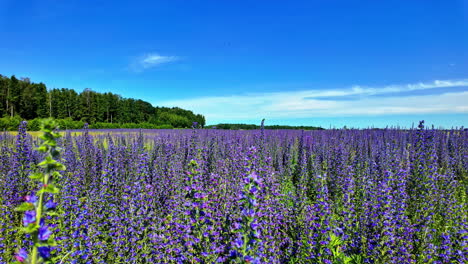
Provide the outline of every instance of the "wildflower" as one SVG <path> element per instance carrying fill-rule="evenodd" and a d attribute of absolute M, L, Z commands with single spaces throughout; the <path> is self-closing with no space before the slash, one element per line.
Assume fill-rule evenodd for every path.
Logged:
<path fill-rule="evenodd" d="M 47 259 L 50 258 L 51 254 L 50 256 L 50 247 L 46 246 L 42 247 L 39 247 L 38 250 L 40 255 L 43 259 Z"/>
<path fill-rule="evenodd" d="M 24 198 L 26 202 L 34 204 L 37 202 L 37 196 L 33 195 L 26 195 Z"/>
<path fill-rule="evenodd" d="M 48 211 L 55 209 L 56 205 L 52 199 L 43 204 L 45 197 L 45 193 L 57 193 L 58 189 L 52 184 L 55 177 L 61 174 L 57 171 L 65 170 L 65 166 L 59 162 L 60 158 L 60 150 L 57 146 L 56 139 L 61 136 L 57 133 L 52 131 L 57 127 L 53 121 L 44 121 L 43 128 L 44 133 L 41 137 L 44 142 L 38 149 L 39 152 L 48 152 L 45 160 L 37 164 L 39 167 L 44 169 L 44 174 L 38 176 L 37 174 L 31 175 L 31 179 L 40 180 L 42 187 L 38 193 L 39 197 L 32 195 L 25 196 L 26 203 L 18 207 L 17 210 L 25 212 L 23 219 L 23 224 L 27 227 L 23 230 L 29 234 L 29 237 L 34 238 L 31 256 L 31 264 L 37 264 L 39 260 L 37 257 L 38 253 L 44 261 L 51 258 L 50 250 L 50 246 L 55 244 L 54 238 L 51 238 L 52 232 L 50 229 L 56 226 L 45 226 L 42 211 L 43 206 Z M 21 251 L 15 256 L 17 260 L 24 260 L 27 253 Z M 40 219 L 39 227 L 37 230 L 35 225 L 31 226 L 31 224 L 35 224 Z M 28 210 L 35 207 L 39 210 Z M 35 205 L 31 208 L 31 204 Z"/>
<path fill-rule="evenodd" d="M 27 251 L 25 249 L 21 248 L 15 255 L 15 259 L 20 262 L 24 262 L 27 259 L 28 255 Z"/>
<path fill-rule="evenodd" d="M 46 210 L 52 210 L 56 208 L 57 204 L 58 203 L 53 202 L 53 200 L 49 200 L 45 205 Z"/>
<path fill-rule="evenodd" d="M 237 237 L 234 241 L 234 245 L 238 248 L 242 248 L 243 244 L 244 241 L 243 241 L 242 237 Z"/>
<path fill-rule="evenodd" d="M 49 227 L 45 225 L 41 225 L 41 226 L 38 231 L 39 232 L 38 235 L 39 240 L 44 241 L 48 239 L 52 233 L 49 229 Z"/>
<path fill-rule="evenodd" d="M 24 226 L 28 226 L 28 225 L 36 222 L 36 212 L 34 211 L 26 211 L 24 216 L 23 219 Z"/>

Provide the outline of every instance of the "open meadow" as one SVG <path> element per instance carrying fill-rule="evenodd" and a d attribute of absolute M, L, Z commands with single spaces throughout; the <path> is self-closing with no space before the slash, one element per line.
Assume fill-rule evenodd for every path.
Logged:
<path fill-rule="evenodd" d="M 38 252 L 52 263 L 163 263 L 467 263 L 467 212 L 468 132 L 464 130 L 429 130 L 421 123 L 418 128 L 407 130 L 392 129 L 299 131 L 295 130 L 267 130 L 235 131 L 208 129 L 164 130 L 128 130 L 64 132 L 57 143 L 61 148 L 62 163 L 67 167 L 55 181 L 60 191 L 44 194 L 45 209 L 56 208 L 56 214 L 46 214 L 41 225 L 47 227 L 47 237 L 55 238 L 56 244 L 43 247 L 51 250 Z M 41 143 L 36 134 L 26 134 L 23 122 L 17 134 L 4 133 L 0 135 L 0 264 L 15 260 L 26 261 L 25 251 L 17 253 L 20 248 L 29 250 L 32 245 L 31 238 L 19 229 L 28 225 L 28 215 L 14 210 L 23 202 L 38 203 L 34 197 L 40 186 L 27 176 L 43 170 L 38 165 L 45 155 L 34 148 Z"/>
<path fill-rule="evenodd" d="M 378 1 L 347 0 L 325 1 L 220 1 L 152 0 L 130 1 L 0 0 L 0 231 L 0 264 L 427 264 L 468 264 L 468 0 Z"/>

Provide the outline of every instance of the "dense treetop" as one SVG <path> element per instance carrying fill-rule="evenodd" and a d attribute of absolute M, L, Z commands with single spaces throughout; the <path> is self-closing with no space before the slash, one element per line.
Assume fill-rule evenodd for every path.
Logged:
<path fill-rule="evenodd" d="M 8 77 L 0 75 L 0 117 L 4 117 L 0 123 L 0 128 L 9 129 L 7 123 L 14 123 L 18 120 L 24 119 L 29 120 L 48 117 L 66 120 L 68 124 L 80 124 L 86 122 L 97 128 L 143 127 L 148 128 L 166 127 L 187 128 L 192 126 L 193 122 L 197 122 L 201 126 L 205 126 L 205 117 L 200 114 L 195 114 L 191 111 L 175 107 L 171 108 L 165 107 L 155 107 L 148 102 L 139 99 L 125 98 L 109 92 L 103 93 L 96 92 L 90 89 L 86 89 L 79 93 L 72 89 L 63 88 L 59 89 L 48 89 L 44 83 L 32 83 L 29 78 L 18 78 L 14 76 Z M 13 118 L 15 122 L 10 121 Z"/>

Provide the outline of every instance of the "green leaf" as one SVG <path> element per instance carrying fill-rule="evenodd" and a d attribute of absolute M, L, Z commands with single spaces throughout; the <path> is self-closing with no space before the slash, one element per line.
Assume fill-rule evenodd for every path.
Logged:
<path fill-rule="evenodd" d="M 57 242 L 56 242 L 54 237 L 52 236 L 54 235 L 50 236 L 48 240 L 46 241 L 37 241 L 35 244 L 35 246 L 40 247 L 49 246 L 53 247 L 57 246 Z"/>
<path fill-rule="evenodd" d="M 35 209 L 34 205 L 33 204 L 28 202 L 25 202 L 23 203 L 17 207 L 16 206 L 15 211 L 23 212 Z"/>
<path fill-rule="evenodd" d="M 47 242 L 49 246 L 53 247 L 57 246 L 57 243 L 54 237 L 52 236 L 50 236 Z"/>
<path fill-rule="evenodd" d="M 32 173 L 29 177 L 30 179 L 37 180 L 42 180 L 44 176 L 44 174 L 42 173 Z"/>
<path fill-rule="evenodd" d="M 36 224 L 30 224 L 26 227 L 22 228 L 22 231 L 25 233 L 32 233 L 38 230 L 39 226 Z"/>
<path fill-rule="evenodd" d="M 40 152 L 47 152 L 47 146 L 43 145 L 40 146 L 36 149 Z"/>
<path fill-rule="evenodd" d="M 60 216 L 60 214 L 58 212 L 54 211 L 49 211 L 45 212 L 46 215 L 53 216 Z"/>
<path fill-rule="evenodd" d="M 52 175 L 54 178 L 55 179 L 61 178 L 62 176 L 58 171 L 54 171 L 52 174 Z"/>
<path fill-rule="evenodd" d="M 50 139 L 52 140 L 49 140 L 46 142 L 49 146 L 54 147 L 57 145 L 55 140 L 54 139 Z"/>
<path fill-rule="evenodd" d="M 51 159 L 48 155 L 45 160 L 42 161 L 38 164 L 36 165 L 43 168 L 47 167 L 48 164 L 52 164 L 51 163 L 50 161 Z"/>
<path fill-rule="evenodd" d="M 40 190 L 39 189 L 38 194 L 43 193 L 50 193 L 55 194 L 59 193 L 59 188 L 56 187 L 52 184 L 50 184 L 44 187 Z"/>
<path fill-rule="evenodd" d="M 66 166 L 60 163 L 57 163 L 56 165 L 56 169 L 60 171 L 65 171 L 66 170 Z"/>

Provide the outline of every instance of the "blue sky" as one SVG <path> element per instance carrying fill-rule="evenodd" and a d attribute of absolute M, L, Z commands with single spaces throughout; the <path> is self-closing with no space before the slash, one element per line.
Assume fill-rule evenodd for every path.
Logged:
<path fill-rule="evenodd" d="M 184 107 L 205 115 L 209 124 L 221 122 L 241 122 L 258 123 L 265 117 L 267 124 L 285 124 L 358 127 L 395 125 L 408 126 L 424 118 L 428 123 L 446 127 L 468 125 L 468 0 L 346 1 L 325 0 L 309 1 L 132 1 L 35 0 L 27 1 L 0 0 L 0 74 L 22 76 L 46 83 L 49 88 L 72 88 L 80 91 L 86 87 L 101 92 L 111 91 L 126 97 L 140 98 L 157 105 Z"/>

